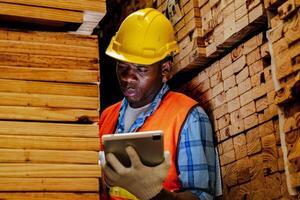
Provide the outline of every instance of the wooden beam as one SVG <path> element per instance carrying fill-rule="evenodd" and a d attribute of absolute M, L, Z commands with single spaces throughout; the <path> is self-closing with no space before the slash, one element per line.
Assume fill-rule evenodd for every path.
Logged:
<path fill-rule="evenodd" d="M 69 200 L 99 200 L 99 193 L 74 193 L 68 192 L 70 193 L 64 192 L 10 192 L 12 193 L 5 192 L 1 192 L 0 194 L 0 198 L 4 200 L 33 200 L 31 199 L 38 200 L 56 200 L 60 199 Z"/>
<path fill-rule="evenodd" d="M 73 96 L 53 95 L 39 94 L 17 93 L 8 93 L 0 92 L 0 106 L 21 106 L 44 107 L 69 108 L 88 109 L 92 109 L 97 110 L 99 107 L 99 99 L 96 97 L 83 97 Z"/>
<path fill-rule="evenodd" d="M 98 97 L 99 89 L 97 84 L 80 84 L 64 83 L 44 82 L 34 81 L 12 80 L 4 79 L 0 79 L 0 92 L 11 92 L 18 93 L 41 94 L 45 94 L 52 95 L 52 94 L 56 95 L 79 96 L 94 97 Z"/>
<path fill-rule="evenodd" d="M 98 46 L 98 42 L 97 38 L 98 38 L 96 35 L 86 36 L 76 34 L 72 34 L 61 32 L 57 32 L 35 31 L 28 31 L 30 30 L 22 31 L 10 30 L 2 29 L 4 30 L 0 30 L 0 40 L 22 41 L 39 43 L 58 44 L 65 45 L 78 46 L 89 47 L 93 47 L 97 48 Z M 2 1 L 4 0 L 0 0 L 0 2 Z"/>
<path fill-rule="evenodd" d="M 17 163 L 19 164 L 13 163 L 0 163 L 0 177 L 3 178 L 61 178 L 88 178 L 101 177 L 101 170 L 99 165 L 92 165 L 84 164 L 86 165 L 74 164 L 33 164 L 25 163 L 27 164 Z"/>
<path fill-rule="evenodd" d="M 41 55 L 27 54 L 26 52 L 20 53 L 9 53 L 1 52 L 0 57 L 0 65 L 3 66 L 16 66 L 20 67 L 39 68 L 49 68 L 62 69 L 93 70 L 99 70 L 99 59 L 97 58 L 87 58 L 71 57 L 57 56 L 45 55 Z"/>
<path fill-rule="evenodd" d="M 99 126 L 96 124 L 91 125 L 85 124 L 74 124 L 54 123 L 32 122 L 7 121 L 2 121 L 1 119 L 0 124 L 0 135 L 11 135 L 44 136 L 48 136 L 71 137 L 90 137 L 95 138 L 99 137 Z"/>
<path fill-rule="evenodd" d="M 71 10 L 75 10 L 80 11 L 89 10 L 96 11 L 104 13 L 106 12 L 106 5 L 105 0 L 67 0 L 69 1 L 61 0 L 42 0 L 44 1 L 36 0 L 14 0 L 13 3 L 16 4 L 21 4 L 25 5 L 43 7 L 54 8 Z M 0 2 L 12 3 L 12 1 L 10 0 L 1 0 Z"/>
<path fill-rule="evenodd" d="M 62 10 L 50 8 L 42 7 L 35 7 L 26 5 L 14 4 L 0 2 L 0 14 L 2 15 L 15 16 L 29 18 L 47 20 L 65 22 L 78 23 L 82 23 L 83 21 L 83 12 L 74 11 L 68 10 Z"/>
<path fill-rule="evenodd" d="M 62 164 L 98 164 L 99 153 L 95 151 L 71 151 L 63 150 L 65 151 L 55 150 L 41 150 L 21 149 L 0 149 L 0 163 L 46 163 L 53 164 L 57 163 Z"/>
<path fill-rule="evenodd" d="M 71 191 L 78 192 L 99 192 L 99 178 L 0 178 L 0 191 L 44 191 L 42 192 L 49 191 L 58 191 L 62 192 L 66 191 L 71 192 Z"/>
<path fill-rule="evenodd" d="M 69 45 L 58 44 L 40 43 L 34 42 L 18 41 L 4 40 L 0 40 L 0 51 L 2 52 L 13 53 L 23 53 L 25 52 L 29 54 L 39 55 L 58 56 L 72 57 L 87 58 L 98 58 L 98 48 L 94 47 L 75 46 Z"/>
<path fill-rule="evenodd" d="M 0 64 L 0 78 L 7 79 L 30 80 L 45 81 L 64 82 L 85 83 L 89 83 L 98 82 L 99 80 L 99 75 L 100 75 L 98 71 L 90 70 L 86 70 L 64 69 L 60 69 L 38 68 L 17 67 L 13 66 L 1 66 Z"/>
<path fill-rule="evenodd" d="M 94 122 L 98 121 L 98 116 L 99 114 L 97 110 L 70 109 L 60 108 L 55 108 L 33 107 L 11 106 L 0 106 L 0 119 L 9 120 L 27 120 L 50 121 L 54 121 L 77 122 Z"/>
<path fill-rule="evenodd" d="M 99 138 L 85 138 L 63 137 L 59 137 L 37 136 L 18 136 L 4 135 L 0 135 L 0 148 L 23 149 L 33 149 L 56 150 L 85 150 L 98 151 L 99 149 Z"/>

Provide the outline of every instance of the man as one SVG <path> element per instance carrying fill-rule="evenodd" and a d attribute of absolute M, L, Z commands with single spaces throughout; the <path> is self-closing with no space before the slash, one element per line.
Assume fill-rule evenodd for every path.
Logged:
<path fill-rule="evenodd" d="M 134 148 L 128 147 L 126 150 L 131 160 L 131 167 L 125 168 L 112 153 L 106 156 L 107 164 L 103 168 L 104 181 L 110 189 L 109 194 L 112 199 L 142 199 L 164 200 L 173 199 L 179 200 L 214 199 L 216 160 L 211 126 L 207 116 L 201 107 L 192 99 L 180 93 L 171 92 L 166 84 L 171 70 L 172 60 L 171 55 L 179 50 L 174 36 L 174 32 L 171 24 L 163 14 L 152 8 L 147 8 L 133 13 L 125 19 L 107 49 L 106 54 L 118 60 L 116 71 L 121 90 L 125 98 L 121 101 L 104 110 L 100 118 L 100 137 L 104 134 L 120 134 L 126 132 L 132 132 L 152 130 L 164 130 L 164 148 L 171 154 L 166 156 L 163 163 L 155 167 L 143 166 Z"/>

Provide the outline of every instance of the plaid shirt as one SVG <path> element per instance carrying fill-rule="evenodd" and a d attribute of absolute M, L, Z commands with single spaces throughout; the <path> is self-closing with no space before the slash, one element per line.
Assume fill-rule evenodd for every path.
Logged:
<path fill-rule="evenodd" d="M 202 108 L 198 106 L 192 109 L 182 129 L 178 149 L 179 147 L 178 156 L 178 164 L 179 176 L 183 190 L 188 190 L 194 193 L 201 199 L 213 199 L 215 187 L 216 158 L 211 125 L 207 116 Z M 146 112 L 140 114 L 128 130 L 124 130 L 124 116 L 128 103 L 127 99 L 123 99 L 119 115 L 116 133 L 133 132 L 143 125 L 147 117 L 149 117 L 158 107 L 164 95 L 170 88 L 165 84 L 150 105 Z"/>

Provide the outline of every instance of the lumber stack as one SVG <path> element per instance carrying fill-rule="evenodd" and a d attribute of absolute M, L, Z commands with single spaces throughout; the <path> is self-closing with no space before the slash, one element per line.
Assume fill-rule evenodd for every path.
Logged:
<path fill-rule="evenodd" d="M 1 21 L 10 21 L 14 23 L 23 22 L 27 22 L 39 24 L 43 24 L 49 26 L 54 26 L 61 27 L 67 24 L 76 24 L 78 28 L 77 33 L 87 34 L 91 34 L 95 28 L 106 12 L 106 4 L 105 0 L 70 0 L 66 1 L 62 0 L 45 0 L 41 1 L 37 0 L 0 0 L 0 9 Z"/>
<path fill-rule="evenodd" d="M 266 38 L 266 34 L 263 32 L 256 35 L 238 46 L 219 60 L 217 60 L 202 71 L 193 79 L 181 87 L 181 91 L 189 95 L 199 101 L 209 115 L 216 136 L 221 168 L 221 172 L 223 185 L 223 199 L 267 199 L 297 199 L 288 194 L 286 182 L 285 172 L 279 132 L 278 106 L 273 101 L 276 94 L 272 78 L 271 61 L 268 42 Z"/>
<path fill-rule="evenodd" d="M 169 3 L 177 1 L 162 1 L 157 1 L 158 9 L 165 13 L 170 19 L 175 29 L 181 52 L 175 57 L 175 67 L 172 74 L 174 74 L 182 70 L 188 71 L 191 69 L 204 67 L 210 62 L 235 46 L 247 37 L 248 33 L 253 34 L 258 30 L 267 26 L 267 19 L 265 10 L 263 4 L 260 0 L 242 1 L 244 0 L 206 0 L 202 1 L 194 0 L 182 0 L 177 3 Z M 171 12 L 170 10 L 175 10 Z"/>
<path fill-rule="evenodd" d="M 271 22 L 271 29 L 269 32 L 269 41 L 273 50 L 272 58 L 274 61 L 274 71 L 275 77 L 274 79 L 278 86 L 275 96 L 275 103 L 278 104 L 283 112 L 283 117 L 284 125 L 282 133 L 285 135 L 285 140 L 286 144 L 288 165 L 286 170 L 289 170 L 291 187 L 295 188 L 300 186 L 300 140 L 300 104 L 299 100 L 300 92 L 300 48 L 300 15 L 299 10 L 300 4 L 300 0 L 289 0 L 284 2 L 274 1 L 266 1 L 266 7 L 270 10 Z"/>
<path fill-rule="evenodd" d="M 0 30 L 0 174 L 0 199 L 52 199 L 80 199 L 85 200 L 98 199 L 100 169 L 98 165 L 99 138 L 98 134 L 99 84 L 99 65 L 97 37 L 62 33 L 57 33 L 22 31 L 24 32 Z"/>

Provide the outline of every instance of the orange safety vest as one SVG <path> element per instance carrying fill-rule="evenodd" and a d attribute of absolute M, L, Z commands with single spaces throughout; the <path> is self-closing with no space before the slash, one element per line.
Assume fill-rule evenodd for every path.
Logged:
<path fill-rule="evenodd" d="M 171 159 L 169 172 L 163 184 L 164 188 L 170 191 L 174 191 L 180 189 L 180 183 L 176 166 L 177 166 L 177 145 L 182 127 L 190 111 L 197 103 L 197 102 L 190 98 L 180 93 L 174 92 L 169 91 L 163 98 L 159 106 L 155 112 L 145 120 L 145 123 L 136 131 L 162 130 L 164 133 L 164 150 L 169 150 Z M 100 117 L 99 123 L 100 131 L 100 138 L 106 134 L 111 134 L 115 132 L 120 110 L 121 102 L 119 102 L 104 110 Z M 101 149 L 103 149 L 102 143 L 100 142 Z"/>

